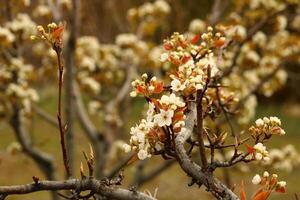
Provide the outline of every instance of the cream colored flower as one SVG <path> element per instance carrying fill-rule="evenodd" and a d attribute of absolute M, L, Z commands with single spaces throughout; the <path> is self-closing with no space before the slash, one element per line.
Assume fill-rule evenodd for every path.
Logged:
<path fill-rule="evenodd" d="M 261 180 L 261 177 L 257 174 L 253 177 L 252 182 L 252 183 L 256 185 L 260 184 Z"/>
<path fill-rule="evenodd" d="M 180 91 L 184 90 L 185 89 L 185 85 L 181 83 L 178 79 L 173 79 L 175 80 L 172 80 L 171 84 L 171 88 L 172 90 L 177 92 Z"/>
<path fill-rule="evenodd" d="M 140 160 L 143 160 L 147 158 L 148 156 L 148 154 L 146 150 L 142 149 L 140 150 L 139 151 L 137 155 Z"/>
<path fill-rule="evenodd" d="M 154 118 L 154 122 L 158 124 L 158 126 L 162 127 L 166 125 L 166 126 L 170 126 L 172 122 L 172 118 L 174 114 L 174 111 L 173 110 L 169 110 L 165 111 L 164 110 L 160 110 L 160 113 L 155 115 Z"/>

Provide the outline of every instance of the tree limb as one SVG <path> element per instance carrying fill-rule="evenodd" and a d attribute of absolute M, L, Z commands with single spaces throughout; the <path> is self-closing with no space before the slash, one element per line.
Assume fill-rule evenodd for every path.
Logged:
<path fill-rule="evenodd" d="M 65 190 L 74 190 L 78 192 L 87 191 L 91 191 L 95 193 L 106 197 L 110 199 L 131 200 L 135 199 L 140 200 L 154 200 L 156 199 L 145 194 L 140 192 L 127 190 L 107 185 L 103 182 L 92 178 L 87 178 L 82 180 L 76 179 L 72 179 L 61 181 L 40 181 L 36 183 L 27 184 L 23 185 L 7 186 L 0 186 L 0 195 L 24 194 L 26 194 L 41 191 L 47 191 L 52 190 L 50 191 Z"/>
<path fill-rule="evenodd" d="M 178 161 L 182 169 L 190 176 L 200 185 L 204 185 L 217 199 L 222 200 L 240 200 L 232 191 L 219 181 L 212 176 L 209 172 L 203 172 L 200 166 L 198 165 L 190 159 L 184 147 L 185 142 L 190 136 L 193 130 L 195 122 L 196 116 L 196 107 L 195 103 L 191 103 L 190 107 L 190 111 L 187 116 L 185 121 L 186 123 L 185 127 L 187 131 L 182 131 L 176 138 L 176 150 L 178 157 Z"/>
<path fill-rule="evenodd" d="M 103 173 L 106 161 L 106 154 L 105 156 L 107 146 L 107 142 L 105 136 L 99 132 L 92 122 L 88 115 L 84 105 L 78 85 L 74 81 L 74 97 L 76 112 L 80 124 L 82 128 L 83 129 L 92 145 L 95 152 L 95 169 L 96 177 L 100 178 L 101 177 L 103 176 Z"/>

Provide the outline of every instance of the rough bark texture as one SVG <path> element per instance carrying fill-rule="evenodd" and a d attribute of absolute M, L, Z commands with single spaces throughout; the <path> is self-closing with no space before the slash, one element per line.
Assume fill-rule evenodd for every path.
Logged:
<path fill-rule="evenodd" d="M 178 161 L 180 165 L 184 172 L 190 176 L 196 183 L 200 185 L 204 185 L 210 193 L 211 192 L 214 196 L 214 197 L 220 200 L 239 200 L 239 198 L 228 188 L 218 180 L 212 176 L 210 172 L 203 171 L 201 167 L 191 160 L 186 151 L 184 147 L 185 142 L 190 136 L 193 130 L 195 124 L 196 114 L 196 106 L 193 102 L 190 107 L 190 111 L 185 121 L 186 125 L 186 131 L 181 132 L 176 138 L 176 150 L 178 157 Z"/>

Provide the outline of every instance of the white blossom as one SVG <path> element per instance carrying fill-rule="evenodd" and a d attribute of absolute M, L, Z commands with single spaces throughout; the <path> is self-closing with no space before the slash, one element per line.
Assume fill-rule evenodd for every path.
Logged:
<path fill-rule="evenodd" d="M 144 160 L 145 159 L 149 156 L 146 150 L 143 149 L 139 150 L 139 151 L 137 155 L 140 160 Z"/>
<path fill-rule="evenodd" d="M 183 91 L 185 89 L 185 85 L 180 82 L 181 81 L 177 79 L 173 79 L 171 83 L 171 89 L 174 91 L 178 92 L 179 91 Z"/>
<path fill-rule="evenodd" d="M 166 111 L 161 109 L 159 114 L 156 114 L 154 117 L 154 122 L 159 126 L 161 127 L 166 126 L 170 126 L 172 122 L 172 118 L 174 114 L 174 111 L 172 110 L 168 110 Z"/>
<path fill-rule="evenodd" d="M 252 183 L 256 185 L 260 184 L 261 180 L 261 177 L 257 174 L 253 177 L 252 182 Z"/>

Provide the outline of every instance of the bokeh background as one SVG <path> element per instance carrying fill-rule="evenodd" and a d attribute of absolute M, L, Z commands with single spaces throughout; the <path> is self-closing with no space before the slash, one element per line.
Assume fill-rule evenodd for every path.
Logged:
<path fill-rule="evenodd" d="M 268 147 L 280 148 L 292 143 L 300 153 L 300 89 L 300 64 L 287 66 L 288 78 L 287 83 L 271 97 L 258 96 L 259 105 L 256 110 L 255 118 L 266 116 L 278 116 L 282 121 L 283 127 L 287 134 L 283 137 L 277 137 L 271 140 Z M 132 31 L 127 18 L 128 9 L 139 6 L 146 2 L 153 2 L 144 0 L 81 0 L 81 23 L 79 30 L 79 35 L 94 36 L 102 43 L 107 44 L 114 43 L 115 39 L 118 34 Z M 21 184 L 31 182 L 33 175 L 43 177 L 43 175 L 36 166 L 33 161 L 20 151 L 11 149 L 15 139 L 13 132 L 7 122 L 1 120 L 0 125 L 0 185 Z M 188 187 L 189 179 L 180 169 L 177 165 L 173 165 L 152 180 L 141 186 L 141 191 L 149 191 L 153 193 L 157 189 L 159 199 L 165 200 L 202 199 L 211 199 L 210 195 L 196 186 Z M 171 8 L 171 12 L 161 29 L 159 34 L 154 35 L 152 39 L 158 43 L 175 31 L 183 33 L 188 29 L 190 20 L 197 18 L 206 20 L 212 8 L 213 1 L 207 0 L 167 0 Z M 63 172 L 58 133 L 57 129 L 47 123 L 35 114 L 26 123 L 35 146 L 55 156 L 55 164 L 58 169 L 59 177 L 64 177 Z M 33 83 L 40 97 L 37 105 L 55 117 L 56 111 L 56 79 L 46 78 L 42 81 Z M 299 192 L 300 169 L 297 165 L 292 171 L 272 171 L 280 174 L 280 178 L 287 181 L 287 194 L 274 194 L 270 200 L 289 200 L 294 199 L 294 194 Z M 235 191 L 238 192 L 238 186 L 243 179 L 246 184 L 246 190 L 250 193 L 255 188 L 251 183 L 252 176 L 256 173 L 262 173 L 265 169 L 251 168 L 250 172 L 233 169 L 228 171 L 231 181 L 236 187 Z M 75 170 L 78 177 L 80 163 L 83 159 L 82 151 L 88 151 L 88 141 L 76 120 L 74 130 L 76 151 Z M 135 124 L 141 117 L 144 104 L 143 100 L 137 99 L 132 102 L 126 123 L 123 127 L 124 133 L 120 138 L 126 140 L 131 126 Z M 44 1 L 31 0 L 31 5 L 21 10 L 36 19 L 36 24 L 46 24 L 50 21 L 48 17 L 40 19 L 36 17 L 36 7 Z M 8 200 L 33 199 L 47 200 L 51 197 L 46 191 L 24 196 L 10 196 Z M 124 172 L 125 177 L 124 186 L 128 186 L 134 178 L 137 163 L 126 168 Z M 40 66 L 40 61 L 30 51 L 29 43 L 25 55 L 37 70 Z M 164 161 L 160 157 L 146 161 L 145 171 L 150 170 Z M 4 0 L 0 0 L 0 23 L 4 24 L 7 11 Z M 93 121 L 100 129 L 103 125 L 101 120 L 93 116 Z M 18 11 L 15 4 L 16 0 L 12 4 L 12 12 Z M 84 94 L 84 101 L 88 102 L 91 98 Z M 217 174 L 222 180 L 223 174 L 221 169 Z M 63 12 L 61 19 L 65 17 Z"/>

